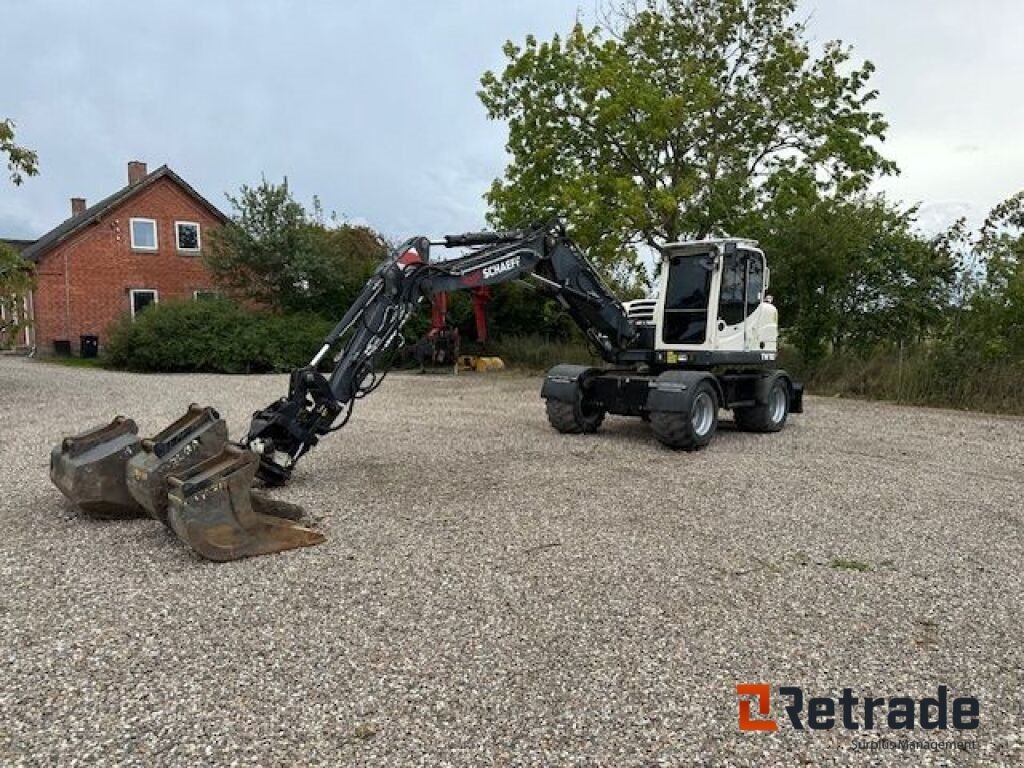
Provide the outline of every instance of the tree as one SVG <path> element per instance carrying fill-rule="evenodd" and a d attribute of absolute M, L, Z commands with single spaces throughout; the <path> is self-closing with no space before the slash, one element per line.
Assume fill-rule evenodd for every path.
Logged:
<path fill-rule="evenodd" d="M 25 301 L 34 284 L 34 275 L 32 265 L 26 261 L 12 248 L 4 243 L 0 243 L 0 346 L 10 343 L 20 331 L 30 324 L 25 311 Z"/>
<path fill-rule="evenodd" d="M 15 142 L 14 123 L 9 119 L 1 119 L 0 124 L 0 154 L 6 155 L 8 160 L 7 166 L 11 181 L 16 186 L 22 184 L 25 176 L 34 176 L 38 174 L 38 158 L 37 153 L 20 146 Z"/>
<path fill-rule="evenodd" d="M 215 276 L 231 293 L 279 311 L 308 311 L 338 317 L 352 302 L 377 264 L 384 258 L 387 245 L 381 236 L 369 228 L 337 222 L 336 217 L 326 217 L 316 200 L 312 214 L 293 198 L 286 180 L 278 185 L 264 179 L 255 187 L 243 185 L 237 196 L 227 196 L 233 209 L 232 221 L 211 237 L 211 248 L 205 260 Z"/>
<path fill-rule="evenodd" d="M 797 0 L 649 0 L 590 31 L 578 23 L 567 37 L 540 43 L 530 35 L 522 47 L 506 42 L 507 65 L 501 74 L 485 72 L 479 94 L 490 118 L 507 120 L 510 161 L 503 179 L 496 180 L 487 195 L 494 224 L 513 225 L 559 213 L 570 221 L 576 238 L 612 277 L 628 284 L 642 274 L 637 245 L 659 248 L 667 242 L 729 229 L 770 195 L 769 181 L 781 172 L 802 174 L 833 195 L 845 196 L 863 189 L 874 176 L 896 171 L 873 145 L 884 138 L 887 124 L 870 106 L 877 94 L 867 86 L 873 65 L 850 66 L 850 50 L 838 42 L 827 43 L 817 57 L 809 50 L 804 23 L 792 20 Z"/>
<path fill-rule="evenodd" d="M 1024 190 L 999 204 L 990 212 L 973 243 L 974 251 L 984 270 L 967 297 L 965 311 L 961 317 L 962 322 L 957 329 L 957 342 L 961 349 L 977 353 L 992 360 L 1012 359 L 1024 363 Z"/>
<path fill-rule="evenodd" d="M 792 176 L 776 189 L 769 201 L 743 223 L 743 230 L 757 238 L 771 257 L 771 293 L 786 323 L 785 338 L 811 363 L 830 351 L 839 352 L 848 347 L 863 351 L 892 343 L 918 343 L 941 328 L 954 301 L 958 262 L 954 253 L 915 231 L 915 209 L 901 210 L 881 196 L 855 195 L 845 199 L 822 195 L 813 180 L 805 178 L 802 185 Z"/>

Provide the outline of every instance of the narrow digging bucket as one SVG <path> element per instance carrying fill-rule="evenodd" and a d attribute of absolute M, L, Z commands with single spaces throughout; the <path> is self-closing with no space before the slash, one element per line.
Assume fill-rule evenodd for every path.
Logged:
<path fill-rule="evenodd" d="M 133 420 L 118 415 L 110 424 L 92 429 L 78 435 L 64 438 L 51 452 L 50 469 L 51 480 L 76 507 L 93 516 L 111 519 L 143 517 L 146 513 L 129 491 L 126 482 L 126 467 L 130 460 L 140 452 L 141 446 L 137 425 Z"/>
<path fill-rule="evenodd" d="M 173 473 L 179 473 L 221 452 L 229 440 L 226 424 L 215 409 L 192 404 L 185 414 L 152 438 L 142 440 L 139 452 L 128 462 L 126 482 L 129 493 L 154 519 L 167 523 L 167 477 Z"/>
<path fill-rule="evenodd" d="M 259 462 L 258 454 L 229 443 L 220 454 L 188 469 L 168 476 L 168 523 L 180 538 L 204 558 L 222 562 L 319 544 L 326 540 L 321 533 L 272 513 L 285 512 L 289 518 L 296 514 L 298 507 L 281 502 L 275 502 L 260 494 L 253 495 L 251 488 Z"/>

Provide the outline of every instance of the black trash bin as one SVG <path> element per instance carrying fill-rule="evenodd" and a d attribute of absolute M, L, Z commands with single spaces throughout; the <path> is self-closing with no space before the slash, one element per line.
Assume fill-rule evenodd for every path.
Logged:
<path fill-rule="evenodd" d="M 98 354 L 99 339 L 97 335 L 82 335 L 80 338 L 80 356 L 83 358 L 96 358 Z"/>
<path fill-rule="evenodd" d="M 55 355 L 61 357 L 69 357 L 72 353 L 70 340 L 62 339 L 58 339 L 53 341 L 54 353 Z"/>

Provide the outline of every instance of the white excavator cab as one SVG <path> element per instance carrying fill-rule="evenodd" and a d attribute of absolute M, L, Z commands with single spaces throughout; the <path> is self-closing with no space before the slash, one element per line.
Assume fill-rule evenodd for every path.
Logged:
<path fill-rule="evenodd" d="M 667 363 L 690 362 L 707 365 L 759 363 L 776 360 L 778 339 L 778 312 L 767 297 L 770 273 L 763 253 L 754 240 L 717 239 L 671 243 L 660 254 L 656 296 L 626 303 L 627 312 L 634 323 L 653 331 L 655 349 L 659 360 Z"/>

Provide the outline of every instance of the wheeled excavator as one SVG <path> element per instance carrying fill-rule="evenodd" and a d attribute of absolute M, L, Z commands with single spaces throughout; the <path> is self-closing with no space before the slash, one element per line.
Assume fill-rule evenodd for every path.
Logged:
<path fill-rule="evenodd" d="M 149 439 L 140 439 L 136 422 L 120 416 L 102 427 L 62 440 L 51 452 L 51 479 L 82 510 L 104 517 L 150 516 L 163 522 L 204 558 L 223 561 L 321 543 L 323 534 L 298 522 L 302 512 L 255 487 L 287 484 L 300 460 L 324 437 L 346 426 L 358 402 L 380 386 L 396 351 L 403 345 L 402 328 L 419 306 L 439 294 L 487 287 L 526 278 L 573 317 L 605 366 L 558 365 L 546 372 L 540 392 L 552 428 L 568 434 L 597 432 L 607 413 L 644 418 L 661 444 L 688 452 L 705 447 L 716 433 L 719 409 L 730 409 L 739 430 L 775 433 L 783 428 L 790 413 L 802 413 L 803 386 L 777 366 L 778 314 L 766 293 L 770 275 L 764 254 L 754 241 L 732 238 L 672 243 L 661 248 L 655 297 L 620 303 L 559 221 L 522 229 L 450 235 L 435 241 L 420 236 L 406 241 L 390 252 L 308 364 L 291 373 L 287 395 L 256 412 L 243 439 L 231 443 L 224 421 L 213 408 L 191 405 L 183 417 Z M 435 259 L 431 248 L 462 249 L 453 259 Z"/>

